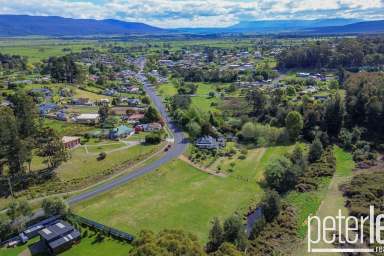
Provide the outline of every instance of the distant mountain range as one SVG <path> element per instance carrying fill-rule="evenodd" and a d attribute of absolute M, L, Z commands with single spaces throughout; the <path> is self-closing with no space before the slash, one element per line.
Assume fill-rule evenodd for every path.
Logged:
<path fill-rule="evenodd" d="M 81 36 L 144 35 L 187 34 L 207 35 L 208 34 L 229 34 L 233 33 L 254 34 L 278 34 L 282 33 L 309 34 L 329 34 L 362 33 L 379 33 L 384 32 L 384 21 L 365 21 L 357 19 L 328 19 L 306 20 L 271 20 L 249 21 L 242 22 L 228 27 L 220 28 L 192 28 L 164 29 L 148 25 L 143 23 L 129 22 L 111 19 L 100 20 L 90 19 L 76 19 L 53 16 L 5 15 L 0 15 L 0 36 L 58 36 Z"/>
<path fill-rule="evenodd" d="M 17 15 L 0 15 L 0 36 L 29 36 L 33 35 L 46 36 L 78 36 L 101 35 L 114 35 L 137 34 L 149 34 L 164 33 L 163 29 L 151 26 L 143 23 L 127 22 L 110 19 L 103 20 L 87 19 L 74 19 L 55 16 L 39 16 Z"/>
<path fill-rule="evenodd" d="M 310 29 L 308 29 L 308 33 L 309 32 L 317 34 L 337 34 L 364 33 L 384 33 L 384 20 L 379 20 L 377 21 L 370 21 L 360 22 L 342 26 L 334 26 L 322 27 Z"/>

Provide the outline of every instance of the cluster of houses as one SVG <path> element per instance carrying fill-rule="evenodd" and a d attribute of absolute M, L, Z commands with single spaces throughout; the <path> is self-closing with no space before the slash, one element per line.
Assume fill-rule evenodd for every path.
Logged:
<path fill-rule="evenodd" d="M 327 81 L 327 77 L 325 75 L 318 73 L 299 72 L 295 74 L 297 75 L 295 76 L 302 78 L 308 78 L 317 80 L 322 81 Z"/>

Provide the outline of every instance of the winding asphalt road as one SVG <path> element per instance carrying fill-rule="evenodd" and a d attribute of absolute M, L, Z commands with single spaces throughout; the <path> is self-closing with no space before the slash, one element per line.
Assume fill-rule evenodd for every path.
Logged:
<path fill-rule="evenodd" d="M 143 74 L 139 74 L 140 79 L 143 83 L 144 90 L 151 99 L 159 111 L 164 120 L 168 125 L 173 136 L 174 143 L 170 149 L 166 152 L 164 156 L 152 163 L 146 166 L 139 168 L 132 172 L 126 175 L 121 176 L 109 182 L 103 184 L 93 189 L 80 194 L 69 198 L 67 201 L 70 204 L 75 204 L 80 202 L 91 198 L 101 194 L 112 189 L 122 185 L 138 177 L 151 172 L 155 170 L 166 163 L 176 158 L 182 154 L 186 149 L 188 143 L 182 132 L 169 117 L 161 98 L 159 97 L 146 79 Z"/>

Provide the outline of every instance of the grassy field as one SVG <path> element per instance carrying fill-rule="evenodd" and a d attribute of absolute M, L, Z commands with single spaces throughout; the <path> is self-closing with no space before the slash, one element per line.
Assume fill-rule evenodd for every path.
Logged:
<path fill-rule="evenodd" d="M 14 54 L 23 56 L 28 57 L 28 61 L 32 63 L 41 61 L 50 57 L 51 56 L 61 56 L 69 53 L 70 51 L 77 52 L 81 51 L 82 48 L 91 46 L 94 47 L 99 48 L 98 44 L 94 41 L 79 41 L 73 40 L 69 41 L 49 39 L 26 39 L 4 39 L 0 41 L 0 52 L 4 54 Z"/>
<path fill-rule="evenodd" d="M 334 177 L 328 182 L 317 192 L 304 193 L 300 196 L 295 192 L 289 195 L 291 202 L 300 210 L 299 212 L 300 216 L 299 221 L 303 224 L 300 229 L 300 237 L 303 238 L 307 235 L 307 225 L 306 220 L 308 215 L 311 214 L 318 216 L 322 219 L 327 216 L 337 216 L 339 209 L 344 216 L 348 216 L 348 210 L 344 207 L 345 202 L 342 193 L 339 189 L 339 186 L 349 180 L 352 176 L 352 169 L 354 168 L 355 164 L 352 158 L 351 154 L 336 146 L 334 148 L 334 152 L 336 159 L 336 171 Z M 322 255 L 320 254 L 307 254 L 307 243 L 305 238 L 300 246 L 299 246 L 297 254 L 300 255 Z M 324 243 L 320 243 L 315 247 L 324 248 L 330 248 L 330 245 Z M 313 238 L 315 239 L 316 227 L 312 227 Z M 332 255 L 339 255 L 337 254 L 329 254 Z"/>
<path fill-rule="evenodd" d="M 44 125 L 53 129 L 61 136 L 68 135 L 66 136 L 77 135 L 82 134 L 94 129 L 94 127 L 86 125 L 70 123 L 57 120 L 53 119 L 44 119 L 43 122 Z"/>
<path fill-rule="evenodd" d="M 95 154 L 87 154 L 83 147 L 71 151 L 71 159 L 67 162 L 62 164 L 57 170 L 58 177 L 63 180 L 72 180 L 72 179 L 89 177 L 102 174 L 103 172 L 116 169 L 123 164 L 133 164 L 149 156 L 154 153 L 162 147 L 161 143 L 160 145 L 140 145 L 134 146 L 125 150 L 116 151 L 107 155 L 106 159 L 99 161 L 96 158 Z M 106 146 L 99 149 L 95 146 L 88 149 L 93 153 L 97 153 L 103 151 Z M 116 149 L 116 146 L 112 146 L 112 149 Z M 111 146 L 107 148 L 111 151 Z M 117 146 L 121 148 L 122 144 Z"/>
<path fill-rule="evenodd" d="M 255 180 L 240 179 L 230 175 L 224 178 L 209 175 L 200 171 L 180 160 L 175 160 L 160 168 L 155 172 L 135 180 L 122 187 L 75 206 L 74 211 L 81 215 L 124 230 L 136 234 L 143 229 L 150 229 L 156 231 L 166 228 L 180 228 L 191 232 L 197 235 L 201 241 L 206 241 L 211 219 L 216 216 L 223 219 L 237 211 L 244 213 L 251 204 L 258 202 L 263 195 L 263 191 Z M 255 160 L 250 153 L 250 158 L 246 160 L 249 164 L 244 164 L 244 171 L 249 168 L 248 174 L 254 177 L 262 177 L 263 169 L 270 157 L 274 157 L 282 149 L 272 148 L 267 153 Z M 254 164 L 253 168 L 250 163 Z"/>

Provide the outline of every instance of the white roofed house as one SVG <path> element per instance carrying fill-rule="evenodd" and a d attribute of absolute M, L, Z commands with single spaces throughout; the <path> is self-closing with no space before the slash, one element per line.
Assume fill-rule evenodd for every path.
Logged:
<path fill-rule="evenodd" d="M 87 124 L 95 124 L 99 123 L 100 115 L 98 114 L 80 114 L 79 116 L 75 117 L 75 121 L 78 123 Z"/>

